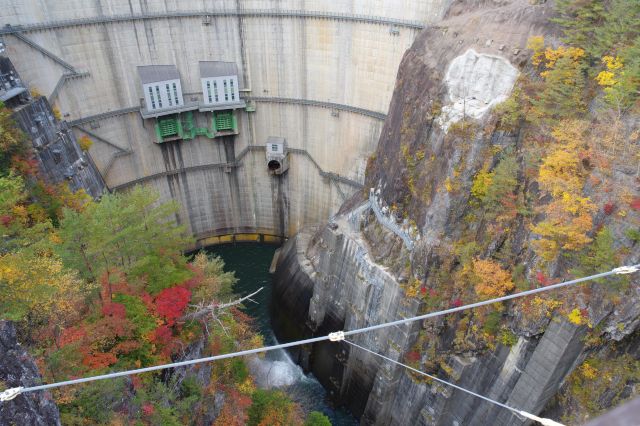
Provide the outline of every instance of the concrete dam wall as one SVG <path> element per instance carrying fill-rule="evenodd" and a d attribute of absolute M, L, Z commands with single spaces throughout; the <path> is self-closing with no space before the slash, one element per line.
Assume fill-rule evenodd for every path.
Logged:
<path fill-rule="evenodd" d="M 351 194 L 361 188 L 367 159 L 376 146 L 391 97 L 400 60 L 422 27 L 441 18 L 450 0 L 433 0 L 417 3 L 405 0 L 313 2 L 307 1 L 162 1 L 148 0 L 112 1 L 105 0 L 21 1 L 2 0 L 1 26 L 7 53 L 25 82 L 50 99 L 79 136 L 88 134 L 95 142 L 89 151 L 110 189 L 121 190 L 139 182 L 155 186 L 165 200 L 176 199 L 184 207 L 179 218 L 204 245 L 223 234 L 258 233 L 280 236 L 291 236 L 304 225 L 326 221 Z M 153 121 L 140 116 L 142 89 L 135 67 L 142 65 L 172 64 L 178 67 L 185 101 L 202 96 L 198 71 L 198 61 L 227 61 L 237 64 L 243 97 L 256 111 L 237 110 L 238 135 L 212 139 L 200 137 L 157 144 Z M 285 137 L 289 148 L 289 171 L 281 176 L 269 176 L 264 147 L 268 136 Z M 206 119 L 196 114 L 196 122 Z"/>

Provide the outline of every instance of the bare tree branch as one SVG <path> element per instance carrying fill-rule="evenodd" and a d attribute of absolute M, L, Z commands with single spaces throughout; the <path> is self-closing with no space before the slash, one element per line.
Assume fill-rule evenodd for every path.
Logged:
<path fill-rule="evenodd" d="M 265 287 L 261 287 L 256 291 L 246 296 L 236 300 L 225 303 L 219 304 L 214 301 L 206 305 L 193 305 L 196 309 L 195 311 L 185 315 L 178 320 L 180 322 L 184 322 L 202 319 L 204 317 L 211 314 L 213 318 L 217 317 L 217 313 L 230 307 L 238 305 L 247 300 L 258 303 L 251 299 L 251 298 L 261 291 Z"/>

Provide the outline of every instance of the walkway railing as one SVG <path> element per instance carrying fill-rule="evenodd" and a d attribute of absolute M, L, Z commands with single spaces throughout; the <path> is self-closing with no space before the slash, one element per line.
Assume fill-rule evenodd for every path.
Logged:
<path fill-rule="evenodd" d="M 271 97 L 265 97 L 247 96 L 243 99 L 252 100 L 256 102 L 290 104 L 295 104 L 311 106 L 337 110 L 345 111 L 363 115 L 382 120 L 386 120 L 386 114 L 379 112 L 343 104 L 305 99 L 293 98 Z"/>
<path fill-rule="evenodd" d="M 342 104 L 305 99 L 273 97 L 260 97 L 246 96 L 242 99 L 258 102 L 302 105 L 332 109 L 341 110 L 363 115 L 382 120 L 386 120 L 386 114 L 353 106 Z M 84 117 L 69 121 L 70 126 L 78 126 L 93 121 L 97 121 L 117 116 L 140 111 L 140 106 L 131 106 Z"/>
<path fill-rule="evenodd" d="M 374 190 L 372 187 L 369 198 L 370 205 L 379 223 L 402 239 L 406 247 L 410 251 L 412 251 L 414 247 L 414 243 L 408 232 L 397 225 L 395 219 L 385 214 L 380 207 L 378 203 L 378 198 L 375 194 Z"/>
<path fill-rule="evenodd" d="M 199 10 L 162 12 L 135 14 L 127 14 L 52 21 L 31 24 L 12 26 L 8 25 L 0 30 L 0 34 L 12 34 L 35 31 L 89 25 L 144 20 L 151 20 L 175 18 L 206 17 L 274 17 L 291 18 L 322 19 L 346 21 L 394 26 L 420 30 L 425 27 L 423 23 L 418 21 L 388 18 L 378 16 L 332 12 L 293 10 L 269 10 L 265 9 L 241 10 Z"/>
<path fill-rule="evenodd" d="M 158 178 L 176 175 L 183 173 L 201 170 L 205 170 L 225 168 L 235 168 L 240 166 L 244 157 L 251 151 L 264 151 L 267 147 L 258 145 L 250 145 L 240 151 L 236 157 L 235 162 L 214 163 L 192 166 L 173 170 L 165 171 L 142 177 L 116 186 L 112 188 L 115 191 L 125 189 L 134 185 L 144 183 Z M 361 189 L 363 184 L 344 177 L 332 172 L 325 172 L 307 151 L 303 149 L 290 148 L 287 150 L 291 153 L 304 155 L 314 164 L 320 176 L 327 178 L 333 181 L 349 185 L 357 189 Z"/>

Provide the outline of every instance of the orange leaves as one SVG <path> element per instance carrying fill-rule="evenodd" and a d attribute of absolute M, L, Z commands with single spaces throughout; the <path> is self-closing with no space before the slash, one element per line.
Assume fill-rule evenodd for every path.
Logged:
<path fill-rule="evenodd" d="M 475 290 L 478 295 L 485 298 L 491 298 L 504 296 L 515 288 L 511 278 L 511 274 L 505 270 L 496 262 L 491 260 L 475 259 L 473 262 L 473 273 L 477 276 L 478 282 L 475 287 Z"/>
<path fill-rule="evenodd" d="M 115 303 L 107 302 L 102 308 L 102 314 L 105 316 L 109 316 L 114 317 L 118 319 L 124 319 L 126 315 L 126 311 L 124 305 L 119 303 Z"/>
<path fill-rule="evenodd" d="M 111 353 L 94 352 L 88 352 L 84 357 L 82 361 L 83 364 L 91 369 L 99 369 L 110 366 L 115 363 L 117 359 L 115 355 Z"/>
<path fill-rule="evenodd" d="M 86 338 L 86 330 L 81 327 L 71 327 L 64 330 L 59 338 L 58 343 L 61 347 L 80 340 Z"/>
<path fill-rule="evenodd" d="M 554 199 L 544 208 L 545 220 L 531 227 L 532 232 L 539 234 L 542 238 L 533 242 L 534 249 L 545 260 L 550 261 L 562 250 L 579 250 L 592 241 L 587 235 L 593 226 L 591 214 L 597 209 L 588 197 L 583 197 L 582 193 L 586 178 L 579 151 L 579 147 L 583 145 L 587 127 L 586 123 L 578 120 L 568 120 L 563 122 L 552 130 L 552 134 L 556 142 L 555 149 L 542 160 L 542 164 L 539 170 L 538 181 L 542 190 L 548 192 Z"/>

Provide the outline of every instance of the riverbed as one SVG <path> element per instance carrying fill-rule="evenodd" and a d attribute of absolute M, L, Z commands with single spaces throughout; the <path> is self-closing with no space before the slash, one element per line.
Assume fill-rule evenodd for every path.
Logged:
<path fill-rule="evenodd" d="M 234 293 L 244 296 L 254 292 L 261 287 L 265 288 L 251 299 L 256 302 L 246 302 L 243 311 L 255 319 L 256 328 L 263 336 L 265 345 L 277 344 L 277 340 L 272 330 L 269 306 L 271 299 L 271 289 L 272 277 L 269 273 L 270 264 L 277 247 L 273 245 L 253 243 L 238 243 L 211 247 L 206 250 L 211 255 L 218 255 L 225 261 L 225 271 L 234 271 L 238 281 L 234 287 Z M 259 388 L 277 388 L 286 392 L 307 413 L 311 411 L 320 411 L 330 418 L 333 425 L 344 426 L 358 425 L 357 420 L 347 412 L 341 409 L 335 409 L 327 399 L 325 390 L 312 374 L 305 374 L 299 366 L 295 364 L 284 350 L 268 352 L 264 358 L 253 358 L 249 363 Z"/>

